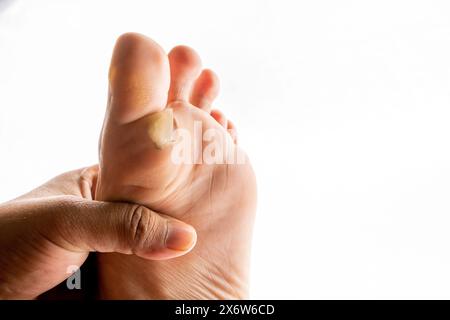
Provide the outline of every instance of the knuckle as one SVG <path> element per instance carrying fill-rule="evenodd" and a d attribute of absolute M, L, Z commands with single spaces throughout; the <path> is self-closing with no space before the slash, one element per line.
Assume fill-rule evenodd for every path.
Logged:
<path fill-rule="evenodd" d="M 134 251 L 137 251 L 141 249 L 146 249 L 153 246 L 157 242 L 161 240 L 161 227 L 159 223 L 158 217 L 149 209 L 139 205 L 136 205 L 131 208 L 130 215 L 128 232 L 128 238 Z"/>

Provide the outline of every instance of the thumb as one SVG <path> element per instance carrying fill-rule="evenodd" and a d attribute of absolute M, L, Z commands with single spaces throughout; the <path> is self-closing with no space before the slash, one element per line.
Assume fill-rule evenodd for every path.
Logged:
<path fill-rule="evenodd" d="M 169 259 L 186 254 L 193 248 L 196 242 L 196 231 L 192 226 L 167 216 L 155 212 L 143 206 L 125 203 L 116 203 L 86 200 L 75 197 L 64 197 L 63 201 L 59 200 L 57 207 L 50 216 L 54 236 L 68 249 L 104 252 L 114 252 L 126 254 L 134 254 L 146 259 L 157 260 Z"/>

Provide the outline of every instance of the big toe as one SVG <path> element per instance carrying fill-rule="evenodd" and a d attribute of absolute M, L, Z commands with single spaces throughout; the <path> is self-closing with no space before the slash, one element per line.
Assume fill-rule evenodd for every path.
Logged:
<path fill-rule="evenodd" d="M 166 105 L 170 79 L 170 72 L 168 60 L 164 51 L 156 42 L 145 36 L 135 33 L 126 33 L 118 38 L 114 50 L 111 63 L 109 75 L 110 88 L 109 108 L 110 116 L 118 123 L 126 123 L 131 122 L 151 113 L 161 111 Z"/>

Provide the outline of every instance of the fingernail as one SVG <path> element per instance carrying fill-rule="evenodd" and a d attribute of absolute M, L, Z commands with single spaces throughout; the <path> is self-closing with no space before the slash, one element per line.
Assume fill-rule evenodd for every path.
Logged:
<path fill-rule="evenodd" d="M 191 249 L 194 245 L 196 241 L 196 233 L 194 229 L 190 226 L 180 222 L 174 221 L 170 221 L 168 224 L 168 234 L 165 243 L 166 247 L 173 250 L 184 251 Z"/>

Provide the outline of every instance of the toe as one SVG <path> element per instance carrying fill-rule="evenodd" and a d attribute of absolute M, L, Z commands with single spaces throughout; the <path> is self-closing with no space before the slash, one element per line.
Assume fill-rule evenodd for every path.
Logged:
<path fill-rule="evenodd" d="M 192 92 L 190 101 L 193 105 L 198 107 L 210 113 L 213 101 L 217 98 L 219 91 L 219 79 L 217 75 L 213 71 L 205 68 L 195 82 Z"/>
<path fill-rule="evenodd" d="M 166 55 L 163 50 L 156 42 L 145 36 L 134 33 L 128 33 L 119 37 L 116 43 L 113 54 L 109 73 L 110 89 L 110 114 L 113 119 L 120 123 L 127 123 L 138 119 L 146 115 L 163 109 L 166 104 L 170 78 L 169 63 Z"/>
<path fill-rule="evenodd" d="M 221 111 L 217 110 L 212 110 L 211 112 L 211 116 L 222 126 L 226 129 L 227 127 L 227 119 L 223 113 Z"/>
<path fill-rule="evenodd" d="M 170 87 L 168 101 L 169 103 L 178 100 L 189 101 L 192 89 L 195 81 L 199 75 L 201 68 L 201 60 L 197 53 L 192 49 L 186 46 L 178 46 L 173 48 L 169 54 L 170 70 Z"/>
<path fill-rule="evenodd" d="M 236 142 L 237 144 L 237 132 L 235 124 L 230 120 L 227 120 L 227 130 L 231 136 L 235 144 Z"/>

